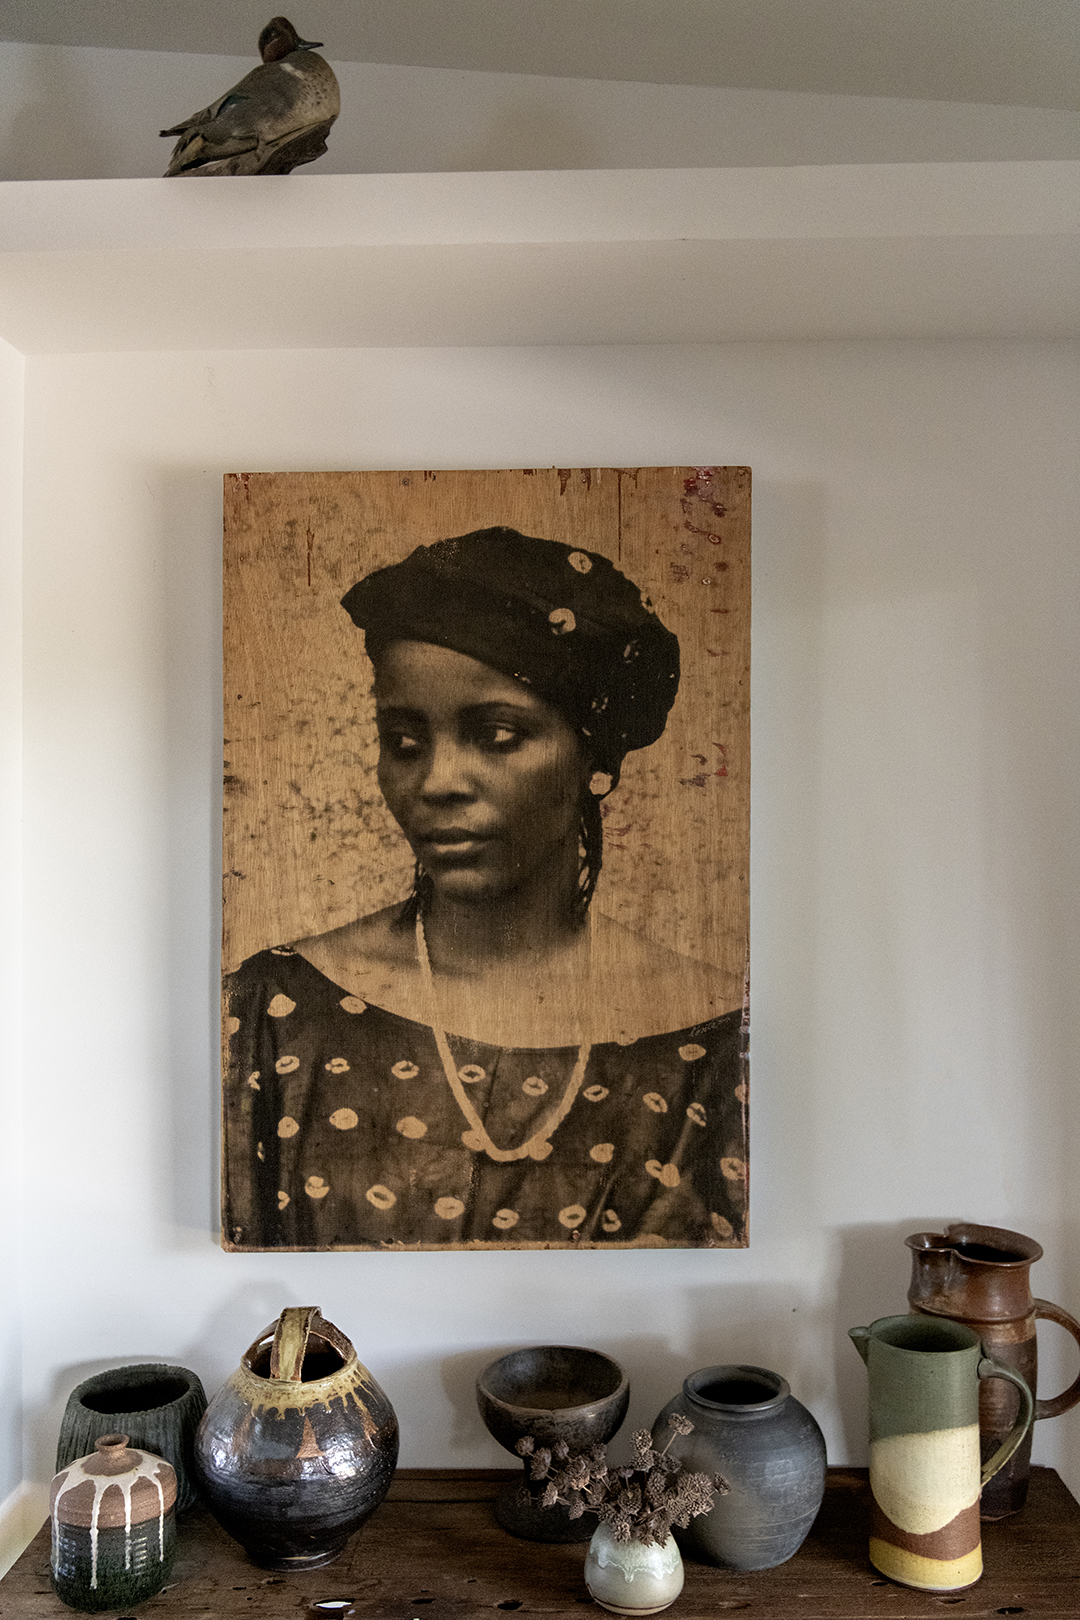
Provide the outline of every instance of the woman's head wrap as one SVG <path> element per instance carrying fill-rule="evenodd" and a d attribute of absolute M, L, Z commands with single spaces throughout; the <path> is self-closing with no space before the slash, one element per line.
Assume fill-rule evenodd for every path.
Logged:
<path fill-rule="evenodd" d="M 374 658 L 390 641 L 404 639 L 433 643 L 467 655 L 518 680 L 564 712 L 584 738 L 593 766 L 617 779 L 624 754 L 652 743 L 662 734 L 679 682 L 679 642 L 643 601 L 640 591 L 604 556 L 562 543 L 526 536 L 511 528 L 493 527 L 418 548 L 402 561 L 371 573 L 352 587 L 341 600 L 356 625 L 365 630 L 368 653 Z"/>

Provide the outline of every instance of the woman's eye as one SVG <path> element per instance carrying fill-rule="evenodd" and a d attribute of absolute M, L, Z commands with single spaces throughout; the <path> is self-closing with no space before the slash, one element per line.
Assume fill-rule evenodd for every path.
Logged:
<path fill-rule="evenodd" d="M 380 747 L 393 758 L 403 760 L 415 758 L 421 750 L 421 744 L 418 738 L 407 732 L 380 732 Z"/>
<path fill-rule="evenodd" d="M 492 723 L 483 727 L 480 734 L 481 745 L 489 749 L 500 752 L 509 751 L 519 746 L 523 738 L 523 733 L 517 728 L 506 724 Z"/>

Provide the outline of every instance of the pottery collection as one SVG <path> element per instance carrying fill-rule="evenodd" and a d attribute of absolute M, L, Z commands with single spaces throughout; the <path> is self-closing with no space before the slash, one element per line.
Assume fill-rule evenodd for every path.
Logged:
<path fill-rule="evenodd" d="M 116 1368 L 85 1380 L 71 1392 L 63 1418 L 50 1500 L 53 1585 L 64 1604 L 88 1612 L 132 1610 L 168 1585 L 176 1551 L 176 1515 L 200 1498 L 256 1565 L 276 1571 L 308 1571 L 330 1563 L 385 1498 L 397 1463 L 399 1426 L 391 1403 L 344 1333 L 313 1307 L 289 1307 L 256 1338 L 208 1406 L 199 1377 L 183 1367 L 154 1363 Z M 628 1375 L 609 1355 L 579 1346 L 541 1345 L 511 1351 L 488 1364 L 475 1381 L 478 1410 L 491 1435 L 518 1460 L 518 1443 L 529 1440 L 538 1458 L 492 1501 L 497 1521 L 513 1535 L 536 1542 L 589 1542 L 584 1568 L 586 1590 L 599 1606 L 622 1617 L 657 1614 L 676 1601 L 684 1585 L 684 1559 L 745 1573 L 773 1568 L 794 1556 L 810 1531 L 824 1496 L 827 1452 L 820 1427 L 780 1374 L 752 1364 L 722 1364 L 692 1371 L 652 1425 L 653 1446 L 685 1470 L 723 1482 L 710 1507 L 701 1496 L 687 1524 L 661 1543 L 635 1539 L 659 1521 L 628 1519 L 622 1497 L 614 1518 L 623 1540 L 589 1506 L 609 1517 L 616 1498 L 585 1494 L 582 1476 L 625 1493 L 632 1472 L 594 1452 L 614 1437 L 628 1412 Z M 1033 1420 L 1060 1415 L 1080 1402 L 1080 1378 L 1053 1399 L 1036 1399 L 1038 1320 L 1054 1321 L 1080 1342 L 1080 1321 L 1030 1292 L 1030 1267 L 1043 1253 L 1035 1240 L 1002 1228 L 962 1223 L 910 1235 L 909 1312 L 848 1330 L 868 1372 L 871 1516 L 868 1528 L 870 1565 L 893 1582 L 933 1594 L 960 1593 L 982 1575 L 981 1522 L 1018 1512 L 1026 1498 Z M 562 1472 L 555 1505 L 542 1505 L 553 1452 L 565 1471 L 579 1452 L 593 1455 L 584 1475 Z"/>
<path fill-rule="evenodd" d="M 398 1423 L 390 1402 L 345 1335 L 314 1307 L 293 1307 L 257 1337 L 204 1414 L 195 1439 L 195 1469 L 208 1505 L 222 1527 L 242 1544 L 254 1563 L 273 1570 L 304 1570 L 326 1565 L 341 1553 L 349 1537 L 379 1505 L 390 1486 L 398 1455 Z"/>
<path fill-rule="evenodd" d="M 724 1567 L 748 1571 L 774 1567 L 792 1556 L 804 1540 L 820 1507 L 825 1487 L 826 1447 L 819 1425 L 805 1407 L 792 1396 L 787 1382 L 775 1372 L 751 1365 L 723 1365 L 702 1369 L 687 1376 L 681 1392 L 662 1409 L 653 1426 L 654 1445 L 663 1448 L 670 1432 L 668 1418 L 679 1412 L 693 1423 L 692 1433 L 672 1439 L 667 1451 L 688 1470 L 721 1475 L 730 1487 L 727 1494 L 717 1496 L 710 1511 L 691 1520 L 688 1528 L 678 1530 L 678 1543 L 689 1555 Z"/>
<path fill-rule="evenodd" d="M 129 1446 L 129 1436 L 113 1432 L 99 1438 L 92 1454 L 70 1461 L 53 1479 L 50 1495 L 51 1535 L 51 1571 L 57 1595 L 69 1606 L 88 1612 L 129 1609 L 155 1596 L 169 1580 L 175 1551 L 176 1476 L 170 1464 L 162 1458 Z"/>
<path fill-rule="evenodd" d="M 848 1331 L 869 1373 L 870 1483 L 874 1503 L 869 1546 L 870 1561 L 881 1573 L 906 1586 L 934 1592 L 953 1592 L 972 1585 L 982 1573 L 979 1501 L 981 1487 L 1010 1459 L 1026 1434 L 1033 1418 L 1033 1400 L 1021 1375 L 985 1356 L 977 1333 L 951 1320 L 910 1315 L 889 1317 Z M 979 1381 L 992 1378 L 1005 1380 L 1016 1387 L 1021 1405 L 1017 1422 L 992 1457 L 980 1467 L 979 1428 Z"/>
<path fill-rule="evenodd" d="M 944 1317 L 963 1323 L 978 1335 L 987 1354 L 1019 1374 L 1035 1397 L 1037 1386 L 1037 1320 L 1049 1320 L 1063 1327 L 1080 1343 L 1080 1322 L 1060 1307 L 1031 1295 L 1029 1267 L 1042 1256 L 1042 1248 L 1034 1240 L 1006 1229 L 966 1223 L 947 1226 L 945 1233 L 918 1232 L 904 1240 L 912 1253 L 912 1275 L 907 1297 L 912 1313 Z M 983 1489 L 980 1516 L 988 1521 L 1003 1517 L 1022 1509 L 1027 1495 L 1032 1436 L 1029 1428 L 1021 1444 Z M 1019 1404 L 1018 1392 L 1006 1382 L 994 1380 L 981 1384 L 979 1403 L 981 1454 L 984 1462 L 997 1450 L 1016 1421 Z M 1035 1420 L 1059 1416 L 1080 1402 L 1080 1375 L 1069 1388 L 1052 1400 L 1035 1399 Z"/>

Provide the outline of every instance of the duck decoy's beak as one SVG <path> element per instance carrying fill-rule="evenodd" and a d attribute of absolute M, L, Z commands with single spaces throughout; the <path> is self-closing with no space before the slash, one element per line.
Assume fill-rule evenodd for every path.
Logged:
<path fill-rule="evenodd" d="M 305 50 L 318 49 L 323 48 L 324 42 L 316 42 L 298 39 L 295 49 Z"/>

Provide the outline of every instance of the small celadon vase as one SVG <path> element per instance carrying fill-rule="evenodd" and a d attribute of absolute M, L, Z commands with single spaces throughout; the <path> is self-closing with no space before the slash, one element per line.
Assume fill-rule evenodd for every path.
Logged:
<path fill-rule="evenodd" d="M 684 1582 L 684 1569 L 678 1545 L 670 1534 L 663 1544 L 646 1544 L 632 1539 L 625 1542 L 617 1541 L 606 1523 L 601 1522 L 593 1534 L 585 1560 L 585 1582 L 594 1601 L 609 1612 L 625 1616 L 651 1615 L 669 1607 L 681 1593 Z"/>

